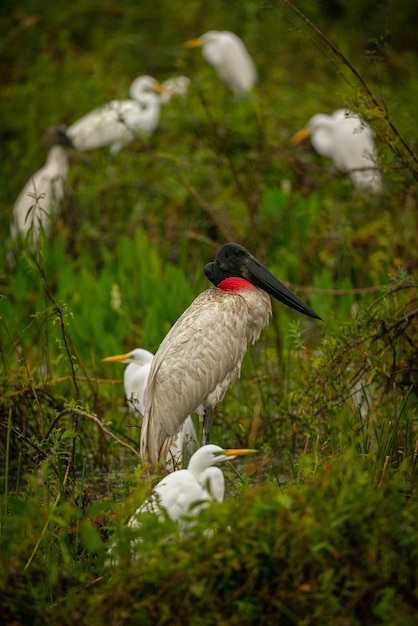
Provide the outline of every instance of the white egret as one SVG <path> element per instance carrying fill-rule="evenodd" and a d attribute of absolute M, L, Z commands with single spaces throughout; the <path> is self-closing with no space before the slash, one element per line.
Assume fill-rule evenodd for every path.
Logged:
<path fill-rule="evenodd" d="M 45 165 L 31 176 L 16 200 L 13 210 L 13 222 L 11 226 L 11 238 L 26 237 L 30 230 L 31 250 L 35 251 L 38 246 L 41 229 L 47 235 L 49 234 L 53 217 L 59 213 L 64 194 L 64 186 L 69 170 L 69 161 L 68 152 L 65 146 L 69 146 L 64 133 L 64 126 L 53 126 L 47 131 L 46 140 L 49 149 Z"/>
<path fill-rule="evenodd" d="M 224 497 L 224 477 L 222 472 L 216 465 L 225 461 L 234 459 L 238 456 L 246 455 L 257 451 L 250 449 L 223 449 L 216 445 L 205 445 L 197 450 L 190 459 L 187 469 L 180 470 L 166 475 L 154 488 L 151 496 L 142 506 L 138 508 L 128 522 L 128 527 L 137 528 L 141 526 L 140 515 L 148 511 L 164 519 L 164 511 L 170 519 L 181 524 L 184 516 L 191 515 L 195 516 L 211 501 L 222 502 Z"/>
<path fill-rule="evenodd" d="M 105 362 L 116 362 L 127 364 L 123 377 L 125 394 L 129 408 L 138 416 L 142 417 L 144 413 L 144 396 L 152 361 L 154 357 L 153 353 L 145 349 L 137 348 L 127 353 L 108 357 L 101 359 Z M 166 458 L 166 467 L 173 469 L 177 469 L 181 463 L 185 450 L 190 454 L 197 448 L 197 436 L 192 418 L 188 416 L 179 432 L 172 442 Z"/>
<path fill-rule="evenodd" d="M 123 379 L 125 394 L 128 406 L 135 414 L 142 417 L 144 413 L 144 395 L 150 369 L 151 363 L 154 357 L 153 353 L 141 348 L 137 348 L 129 352 L 118 355 L 106 357 L 102 359 L 105 362 L 119 362 L 127 365 L 124 371 Z"/>
<path fill-rule="evenodd" d="M 247 94 L 254 86 L 257 81 L 257 73 L 253 62 L 242 40 L 235 34 L 229 31 L 217 31 L 213 30 L 205 33 L 200 37 L 188 41 L 183 44 L 186 48 L 190 48 L 202 46 L 202 54 L 205 60 L 213 66 L 218 76 L 224 83 L 234 94 L 239 96 Z"/>
<path fill-rule="evenodd" d="M 160 95 L 161 103 L 164 105 L 168 104 L 171 100 L 173 96 L 184 96 L 187 94 L 191 81 L 188 77 L 184 76 L 175 76 L 162 81 L 162 84 L 165 89 Z"/>
<path fill-rule="evenodd" d="M 249 344 L 253 344 L 259 338 L 261 331 L 268 323 L 272 310 L 269 294 L 290 307 L 313 318 L 321 319 L 315 312 L 295 295 L 241 245 L 229 243 L 221 247 L 216 256 L 215 261 L 206 265 L 205 272 L 208 279 L 216 286 L 201 293 L 175 323 L 161 344 L 152 363 L 145 395 L 145 409 L 141 434 L 141 458 L 154 464 L 165 459 L 171 443 L 189 414 L 197 412 L 203 423 L 202 445 L 209 442 L 210 419 L 214 408 L 223 398 L 227 390 L 239 377 L 241 364 Z"/>
<path fill-rule="evenodd" d="M 310 119 L 306 127 L 297 133 L 291 138 L 291 142 L 295 145 L 309 136 L 313 147 L 319 155 L 331 158 L 334 166 L 338 171 L 348 174 L 357 190 L 362 191 L 380 192 L 382 185 L 381 174 L 376 162 L 376 152 L 373 133 L 368 124 L 358 115 L 346 109 L 338 109 L 330 115 L 316 114 Z"/>
<path fill-rule="evenodd" d="M 122 100 L 114 100 L 90 112 L 68 127 L 66 133 L 74 148 L 80 151 L 87 151 L 109 146 L 112 154 L 116 154 L 139 136 L 151 135 L 156 129 L 160 120 L 161 100 L 159 93 L 169 93 L 168 89 L 149 76 L 143 75 L 134 80 L 130 87 L 130 99 Z"/>

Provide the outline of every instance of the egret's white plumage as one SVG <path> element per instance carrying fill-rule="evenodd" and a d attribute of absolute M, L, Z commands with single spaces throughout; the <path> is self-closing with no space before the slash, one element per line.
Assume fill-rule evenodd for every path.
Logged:
<path fill-rule="evenodd" d="M 377 192 L 381 190 L 382 184 L 380 171 L 376 163 L 376 151 L 373 133 L 369 125 L 358 115 L 346 109 L 339 109 L 330 115 L 316 114 L 310 119 L 306 127 L 294 135 L 291 140 L 295 145 L 309 136 L 313 147 L 319 155 L 331 158 L 335 168 L 341 172 L 349 175 L 358 191 L 368 191 Z"/>
<path fill-rule="evenodd" d="M 144 416 L 144 397 L 151 366 L 154 356 L 152 352 L 141 348 L 137 348 L 127 353 L 104 358 L 103 361 L 108 362 L 119 362 L 127 365 L 124 371 L 124 386 L 125 394 L 129 408 L 138 416 Z M 173 439 L 167 454 L 166 463 L 166 467 L 173 469 L 177 469 L 181 464 L 183 456 L 185 451 L 190 454 L 197 448 L 197 436 L 192 418 L 188 416 L 178 434 Z"/>
<path fill-rule="evenodd" d="M 32 237 L 31 246 L 32 251 L 37 250 L 41 229 L 48 235 L 51 227 L 51 220 L 60 212 L 60 206 L 64 196 L 64 186 L 69 170 L 69 161 L 67 149 L 62 145 L 54 144 L 52 136 L 57 137 L 60 142 L 62 138 L 62 128 L 55 134 L 56 127 L 52 127 L 50 135 L 46 142 L 52 143 L 49 149 L 46 161 L 43 167 L 31 176 L 16 200 L 13 210 L 13 222 L 11 226 L 11 235 L 14 240 L 17 236 L 26 237 L 30 228 Z"/>
<path fill-rule="evenodd" d="M 124 371 L 123 378 L 125 395 L 129 408 L 137 415 L 142 417 L 144 413 L 144 395 L 150 368 L 154 355 L 149 351 L 141 348 L 137 348 L 127 353 L 104 358 L 103 361 L 108 362 L 119 362 L 127 365 Z"/>
<path fill-rule="evenodd" d="M 160 118 L 161 102 L 160 93 L 168 90 L 150 76 L 141 76 L 134 80 L 130 87 L 130 99 L 124 100 L 114 100 L 90 112 L 68 127 L 66 134 L 75 148 L 80 151 L 87 151 L 109 146 L 112 154 L 116 154 L 123 148 L 128 145 L 137 137 L 152 134 L 157 128 Z"/>
<path fill-rule="evenodd" d="M 320 319 L 318 315 L 289 290 L 243 247 L 236 244 L 225 244 L 218 253 L 214 262 L 205 267 L 206 276 L 218 287 L 204 291 L 198 296 L 173 326 L 161 344 L 152 363 L 145 398 L 145 409 L 141 435 L 141 458 L 154 464 L 165 459 L 173 438 L 179 431 L 187 415 L 197 412 L 203 421 L 203 444 L 208 444 L 211 412 L 223 398 L 227 390 L 239 377 L 241 365 L 248 346 L 258 339 L 262 329 L 267 325 L 271 312 L 271 304 L 268 293 L 306 315 Z"/>
<path fill-rule="evenodd" d="M 167 475 L 154 488 L 151 496 L 142 506 L 138 508 L 128 522 L 129 527 L 136 528 L 140 526 L 140 516 L 147 511 L 162 517 L 165 512 L 171 520 L 181 523 L 183 517 L 189 515 L 196 515 L 211 501 L 222 502 L 224 497 L 224 477 L 222 472 L 216 465 L 222 462 L 233 459 L 237 456 L 249 454 L 256 451 L 249 449 L 229 449 L 225 450 L 216 445 L 205 445 L 197 450 L 190 459 L 187 469 L 180 470 Z"/>
<path fill-rule="evenodd" d="M 168 104 L 171 100 L 173 96 L 184 96 L 187 94 L 191 81 L 188 77 L 184 76 L 175 76 L 162 81 L 162 84 L 165 89 L 160 95 L 161 103 L 164 105 Z"/>
<path fill-rule="evenodd" d="M 224 83 L 234 94 L 239 96 L 247 93 L 253 88 L 257 81 L 257 72 L 254 64 L 242 40 L 235 34 L 229 31 L 217 31 L 214 30 L 204 33 L 201 37 L 185 42 L 184 46 L 188 48 L 202 46 L 202 54 L 205 60 L 213 66 L 218 76 Z"/>

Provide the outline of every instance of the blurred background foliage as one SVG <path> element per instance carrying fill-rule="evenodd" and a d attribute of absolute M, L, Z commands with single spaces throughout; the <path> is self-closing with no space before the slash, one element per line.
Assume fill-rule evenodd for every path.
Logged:
<path fill-rule="evenodd" d="M 70 3 L 4 0 L 0 8 L 0 120 L 1 144 L 0 227 L 3 239 L 0 312 L 1 400 L 0 404 L 1 544 L 5 565 L 0 576 L 6 623 L 40 623 L 185 623 L 177 602 L 180 596 L 192 624 L 273 624 L 414 624 L 417 598 L 416 565 L 417 357 L 417 141 L 415 111 L 418 98 L 416 26 L 418 7 L 415 1 L 298 0 L 297 8 L 320 32 L 315 31 L 287 1 L 233 0 L 229 2 L 192 0 L 187 3 L 75 0 Z M 138 460 L 139 427 L 124 406 L 121 366 L 102 364 L 101 358 L 140 346 L 155 351 L 166 332 L 195 296 L 208 286 L 202 269 L 225 240 L 239 240 L 324 317 L 324 323 L 311 322 L 275 303 L 272 323 L 244 360 L 242 378 L 228 393 L 213 419 L 213 441 L 226 446 L 252 445 L 261 449 L 258 460 L 238 474 L 227 469 L 230 500 L 203 520 L 223 532 L 163 542 L 167 528 L 146 524 L 150 539 L 143 551 L 141 577 L 136 563 L 130 561 L 123 522 L 148 489 L 148 477 Z M 21 250 L 12 269 L 7 263 L 6 250 L 13 204 L 26 181 L 45 161 L 44 133 L 51 124 L 72 122 L 112 98 L 127 98 L 130 82 L 143 73 L 161 80 L 180 73 L 192 78 L 189 94 L 163 108 L 159 127 L 153 137 L 136 141 L 113 159 L 106 150 L 72 154 L 62 213 L 35 258 Z M 379 196 L 361 195 L 307 145 L 291 148 L 289 138 L 316 112 L 330 113 L 345 105 L 362 114 L 374 129 L 385 189 Z M 210 29 L 232 30 L 242 37 L 257 67 L 260 79 L 252 99 L 238 101 L 229 94 L 198 51 L 185 51 L 181 43 Z M 108 578 L 104 570 L 105 540 L 110 528 L 125 548 L 126 565 Z M 128 610 L 123 588 L 134 598 Z"/>

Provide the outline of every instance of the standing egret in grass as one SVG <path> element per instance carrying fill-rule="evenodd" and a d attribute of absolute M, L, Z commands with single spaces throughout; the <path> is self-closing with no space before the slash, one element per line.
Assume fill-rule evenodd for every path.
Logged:
<path fill-rule="evenodd" d="M 144 394 L 148 379 L 150 367 L 154 356 L 150 351 L 141 348 L 137 348 L 127 353 L 108 357 L 101 359 L 105 362 L 119 362 L 127 365 L 124 371 L 123 379 L 125 394 L 128 406 L 135 414 L 142 417 L 144 413 Z"/>
<path fill-rule="evenodd" d="M 140 517 L 142 513 L 148 512 L 158 515 L 163 518 L 164 511 L 171 520 L 182 523 L 182 518 L 187 515 L 196 515 L 211 501 L 222 502 L 224 498 L 224 479 L 223 472 L 215 465 L 240 456 L 256 452 L 256 450 L 248 449 L 223 449 L 216 445 L 205 445 L 197 450 L 190 459 L 187 469 L 180 470 L 166 475 L 154 488 L 151 496 L 142 506 L 138 508 L 128 522 L 128 526 L 132 528 L 140 527 Z"/>
<path fill-rule="evenodd" d="M 330 115 L 316 114 L 310 119 L 306 127 L 297 133 L 291 138 L 291 142 L 295 145 L 309 136 L 312 145 L 316 152 L 322 156 L 331 158 L 335 168 L 341 172 L 348 174 L 357 190 L 364 191 L 379 192 L 382 186 L 381 175 L 376 162 L 376 152 L 373 133 L 368 124 L 358 115 L 346 109 L 339 109 Z"/>
<path fill-rule="evenodd" d="M 197 412 L 203 423 L 202 445 L 209 443 L 210 420 L 213 410 L 223 398 L 228 388 L 237 380 L 248 345 L 257 341 L 263 328 L 267 325 L 272 311 L 269 294 L 286 305 L 310 317 L 321 319 L 313 310 L 295 295 L 242 246 L 234 243 L 229 243 L 221 246 L 214 261 L 205 266 L 206 277 L 216 286 L 201 293 L 175 323 L 161 344 L 152 363 L 145 395 L 145 409 L 141 435 L 141 458 L 153 464 L 164 461 L 173 439 L 190 413 Z"/>
<path fill-rule="evenodd" d="M 68 127 L 66 133 L 74 148 L 80 151 L 87 151 L 109 146 L 112 154 L 116 154 L 123 148 L 131 143 L 137 136 L 151 135 L 156 129 L 160 119 L 161 102 L 160 93 L 168 94 L 169 90 L 151 77 L 144 75 L 134 80 L 130 87 L 130 99 L 124 100 L 114 100 L 90 112 Z"/>
<path fill-rule="evenodd" d="M 65 127 L 60 125 L 49 128 L 46 135 L 46 142 L 49 149 L 46 161 L 43 167 L 31 176 L 16 200 L 13 210 L 13 222 L 11 226 L 11 238 L 26 237 L 30 231 L 31 243 L 30 248 L 34 251 L 38 248 L 41 229 L 47 235 L 49 234 L 52 220 L 60 211 L 60 206 L 64 196 L 64 186 L 69 170 L 69 161 L 67 149 L 68 145 L 64 132 Z"/>
<path fill-rule="evenodd" d="M 144 396 L 152 361 L 154 357 L 153 353 L 141 348 L 137 348 L 127 353 L 103 358 L 103 362 L 116 362 L 127 364 L 123 376 L 125 394 L 129 408 L 138 416 L 144 416 Z M 183 457 L 184 451 L 191 453 L 197 448 L 197 436 L 192 418 L 188 416 L 179 432 L 172 442 L 167 455 L 166 462 L 166 467 L 176 469 L 181 463 Z"/>
<path fill-rule="evenodd" d="M 234 33 L 227 31 L 217 31 L 213 30 L 205 33 L 200 37 L 183 43 L 186 48 L 190 48 L 201 46 L 204 59 L 213 66 L 218 76 L 233 93 L 238 96 L 244 95 L 252 89 L 257 81 L 257 73 L 253 62 L 242 40 Z"/>

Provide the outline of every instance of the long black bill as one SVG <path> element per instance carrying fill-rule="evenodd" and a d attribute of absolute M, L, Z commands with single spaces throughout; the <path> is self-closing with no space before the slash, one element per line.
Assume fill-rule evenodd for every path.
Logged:
<path fill-rule="evenodd" d="M 323 319 L 289 289 L 268 270 L 264 265 L 251 255 L 246 261 L 244 275 L 250 282 L 259 287 L 268 293 L 273 297 L 293 309 L 310 317 L 321 320 Z"/>

